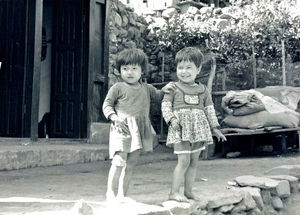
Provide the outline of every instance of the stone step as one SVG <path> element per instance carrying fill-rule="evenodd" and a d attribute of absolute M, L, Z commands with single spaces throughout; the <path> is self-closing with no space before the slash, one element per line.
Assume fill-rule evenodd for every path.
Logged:
<path fill-rule="evenodd" d="M 104 144 L 90 144 L 85 140 L 57 139 L 43 139 L 33 142 L 29 139 L 25 138 L 0 138 L 0 171 L 7 170 L 14 170 L 35 167 L 42 167 L 71 164 L 92 162 L 104 160 L 108 158 L 108 145 Z"/>
<path fill-rule="evenodd" d="M 34 142 L 27 138 L 0 138 L 0 171 L 11 170 L 15 170 L 36 167 L 45 167 L 61 165 L 84 163 L 107 160 L 109 157 L 108 148 L 108 144 L 89 144 L 86 139 L 40 139 Z M 139 164 L 143 164 L 163 160 L 173 160 L 177 157 L 172 153 L 172 149 L 167 147 L 162 144 L 157 144 L 154 149 L 154 152 L 161 152 L 151 157 L 152 152 L 142 153 L 142 157 L 139 161 Z"/>

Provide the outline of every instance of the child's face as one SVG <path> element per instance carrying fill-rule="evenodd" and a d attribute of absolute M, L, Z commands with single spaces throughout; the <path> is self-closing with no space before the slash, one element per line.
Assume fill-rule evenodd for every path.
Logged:
<path fill-rule="evenodd" d="M 123 65 L 120 67 L 121 77 L 122 79 L 129 84 L 137 84 L 141 77 L 142 71 L 141 66 L 139 65 Z"/>
<path fill-rule="evenodd" d="M 195 83 L 195 81 L 197 74 L 199 74 L 201 67 L 197 67 L 194 62 L 188 61 L 182 61 L 177 64 L 177 75 L 178 79 L 184 83 L 189 83 L 187 84 L 194 83 Z"/>

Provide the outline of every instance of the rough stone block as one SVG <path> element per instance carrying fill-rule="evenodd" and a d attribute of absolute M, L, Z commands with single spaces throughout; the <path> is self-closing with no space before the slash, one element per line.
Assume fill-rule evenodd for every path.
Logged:
<path fill-rule="evenodd" d="M 300 178 L 300 165 L 283 165 L 271 169 L 265 172 L 265 174 L 270 175 L 289 175 L 297 177 L 299 180 Z"/>
<path fill-rule="evenodd" d="M 256 203 L 254 199 L 252 197 L 250 193 L 244 191 L 243 193 L 243 197 L 242 204 L 246 206 L 246 209 L 247 211 L 255 208 L 256 207 Z"/>
<path fill-rule="evenodd" d="M 278 215 L 277 211 L 275 210 L 274 210 L 273 206 L 269 205 L 268 205 L 264 208 L 263 213 L 263 214 L 268 215 Z"/>
<path fill-rule="evenodd" d="M 208 201 L 207 207 L 210 209 L 218 208 L 224 205 L 236 204 L 237 203 L 241 202 L 243 198 L 242 194 L 234 192 L 230 193 L 225 193 L 220 195 L 216 195 L 214 198 Z"/>
<path fill-rule="evenodd" d="M 279 181 L 279 183 L 276 187 L 276 188 L 271 190 L 271 194 L 275 195 L 281 198 L 285 198 L 289 197 L 291 193 L 290 190 L 290 186 L 288 181 L 286 180 L 282 180 L 284 181 Z"/>
<path fill-rule="evenodd" d="M 282 198 L 281 200 L 283 203 L 284 207 L 287 207 L 293 203 L 293 198 Z"/>
<path fill-rule="evenodd" d="M 256 187 L 265 189 L 269 189 L 274 188 L 277 186 L 279 182 L 275 180 L 265 177 L 258 177 L 250 175 L 246 175 L 244 176 L 239 176 L 234 179 L 240 186 L 245 186 Z"/>
<path fill-rule="evenodd" d="M 246 207 L 242 202 L 238 204 L 232 209 L 231 214 L 238 214 L 242 213 L 246 211 Z"/>
<path fill-rule="evenodd" d="M 276 180 L 285 180 L 289 181 L 291 190 L 291 193 L 295 193 L 298 192 L 298 183 L 299 179 L 293 176 L 287 175 L 270 175 L 266 176 L 266 177 Z"/>
<path fill-rule="evenodd" d="M 262 210 L 264 205 L 261 194 L 261 190 L 259 188 L 253 187 L 232 187 L 232 189 L 239 192 L 241 191 L 250 193 L 250 194 L 254 200 L 256 204 L 257 207 L 261 210 Z"/>
<path fill-rule="evenodd" d="M 208 203 L 208 200 L 204 199 L 201 199 L 197 201 L 190 200 L 191 208 L 190 206 L 191 211 L 193 211 L 205 209 Z"/>
<path fill-rule="evenodd" d="M 262 215 L 262 211 L 260 209 L 256 208 L 247 212 L 247 215 Z"/>
<path fill-rule="evenodd" d="M 222 213 L 226 213 L 230 211 L 234 208 L 234 205 L 225 205 L 221 206 L 218 210 Z"/>
<path fill-rule="evenodd" d="M 272 199 L 271 195 L 271 191 L 269 190 L 263 189 L 262 191 L 261 189 L 261 194 L 264 205 L 272 204 L 271 203 L 271 199 Z"/>
<path fill-rule="evenodd" d="M 191 215 L 207 215 L 208 212 L 205 210 L 199 210 L 192 212 Z"/>
<path fill-rule="evenodd" d="M 72 214 L 85 215 L 93 215 L 93 208 L 83 200 L 78 200 L 80 201 L 77 201 L 74 205 L 71 210 Z"/>
<path fill-rule="evenodd" d="M 283 208 L 283 203 L 279 197 L 276 196 L 272 198 L 272 205 L 275 210 L 278 210 Z"/>

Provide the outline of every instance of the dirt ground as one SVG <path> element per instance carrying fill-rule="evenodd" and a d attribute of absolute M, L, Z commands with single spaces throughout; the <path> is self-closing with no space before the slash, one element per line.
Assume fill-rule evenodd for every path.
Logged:
<path fill-rule="evenodd" d="M 105 204 L 105 194 L 107 175 L 110 165 L 110 161 L 104 161 L 92 163 L 42 168 L 35 168 L 12 171 L 0 171 L 0 214 L 26 214 L 25 212 L 71 208 L 76 200 L 83 199 L 88 202 L 96 202 Z M 300 165 L 300 157 L 299 153 L 294 153 L 281 156 L 259 157 L 230 159 L 220 158 L 212 160 L 199 160 L 199 165 L 195 188 L 195 193 L 200 196 L 203 195 L 215 195 L 216 192 L 221 192 L 226 190 L 227 182 L 241 175 L 250 175 L 261 176 L 266 171 L 274 167 L 282 165 Z M 139 165 L 134 176 L 129 193 L 130 197 L 143 203 L 152 204 L 160 204 L 168 199 L 167 198 L 172 178 L 172 172 L 176 164 L 176 160 L 162 161 Z M 298 194 L 295 198 L 291 208 L 286 214 L 295 215 L 300 211 L 300 198 Z M 49 203 L 40 203 L 47 200 L 51 200 L 56 202 L 55 204 Z M 153 154 L 146 159 L 154 158 L 157 155 Z M 141 156 L 141 161 L 145 158 Z M 14 199 L 11 197 L 19 197 Z M 16 203 L 19 201 L 23 203 Z"/>

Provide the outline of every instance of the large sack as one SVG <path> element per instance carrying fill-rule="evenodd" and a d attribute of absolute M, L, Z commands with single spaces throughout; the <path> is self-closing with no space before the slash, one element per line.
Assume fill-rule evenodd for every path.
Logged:
<path fill-rule="evenodd" d="M 264 105 L 260 99 L 260 98 L 264 96 L 260 93 L 254 90 L 246 90 L 244 91 L 230 91 L 222 98 L 222 102 L 221 105 L 223 109 L 228 114 L 232 114 L 235 116 L 239 116 L 246 115 L 258 112 L 266 109 Z"/>
<path fill-rule="evenodd" d="M 255 129 L 263 127 L 276 126 L 281 126 L 285 128 L 299 127 L 298 126 L 300 121 L 299 117 L 291 112 L 287 111 L 288 112 L 274 113 L 270 113 L 266 111 L 262 111 L 248 115 L 242 116 L 237 116 L 229 115 L 224 118 L 222 122 L 224 125 L 229 127 L 244 128 Z"/>
<path fill-rule="evenodd" d="M 269 87 L 260 88 L 256 88 L 255 90 L 261 93 L 265 96 L 269 96 L 275 99 L 284 105 L 293 110 L 296 110 L 300 99 L 300 87 L 284 86 L 267 86 Z"/>
<path fill-rule="evenodd" d="M 265 106 L 264 105 L 261 101 L 262 100 L 256 100 L 255 102 L 253 101 L 243 104 L 243 105 L 232 109 L 233 111 L 232 115 L 233 114 L 235 116 L 240 116 L 252 114 L 258 112 L 265 110 Z"/>

